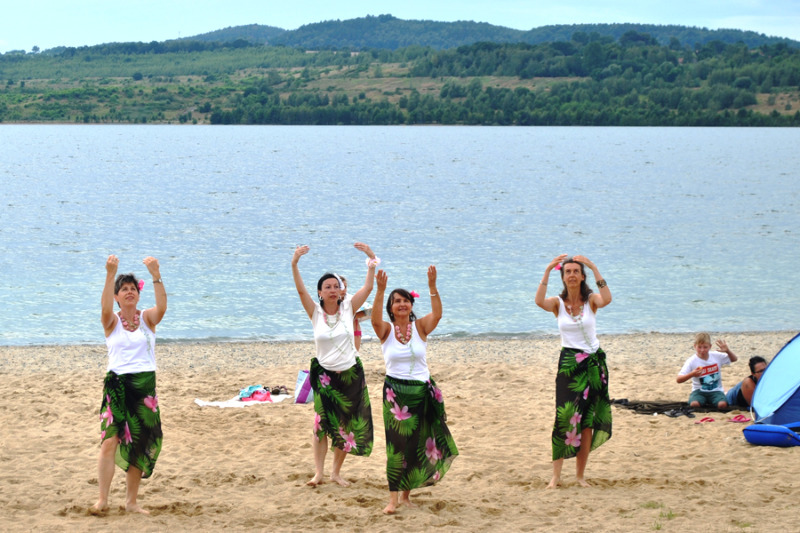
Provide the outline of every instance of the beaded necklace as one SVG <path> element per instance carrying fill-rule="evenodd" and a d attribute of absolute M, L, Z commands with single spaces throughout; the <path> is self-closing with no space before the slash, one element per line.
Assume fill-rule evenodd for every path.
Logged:
<path fill-rule="evenodd" d="M 412 324 L 413 323 L 409 322 L 407 328 L 405 337 L 400 330 L 399 326 L 395 325 L 395 329 L 397 338 L 400 343 L 406 345 L 411 341 L 412 333 Z"/>
<path fill-rule="evenodd" d="M 121 311 L 117 312 L 121 322 L 124 329 L 130 332 L 135 332 L 140 326 L 140 311 L 136 310 L 134 314 L 133 323 L 132 325 L 123 317 Z"/>
<path fill-rule="evenodd" d="M 323 306 L 322 310 L 323 316 L 326 324 L 330 328 L 334 328 L 340 320 L 341 314 L 341 307 L 340 305 L 334 317 L 334 321 L 331 323 L 329 320 L 329 315 L 325 311 Z"/>

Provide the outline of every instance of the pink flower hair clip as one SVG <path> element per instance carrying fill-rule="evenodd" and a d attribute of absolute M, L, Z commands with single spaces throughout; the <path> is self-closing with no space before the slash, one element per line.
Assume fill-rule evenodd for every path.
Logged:
<path fill-rule="evenodd" d="M 420 297 L 420 296 L 417 292 L 412 290 L 409 294 L 415 299 Z"/>
<path fill-rule="evenodd" d="M 143 290 L 145 283 L 145 282 L 142 278 L 138 283 L 138 288 L 140 292 Z"/>
<path fill-rule="evenodd" d="M 559 271 L 557 270 L 561 270 L 562 266 L 560 263 L 554 267 L 554 270 Z"/>

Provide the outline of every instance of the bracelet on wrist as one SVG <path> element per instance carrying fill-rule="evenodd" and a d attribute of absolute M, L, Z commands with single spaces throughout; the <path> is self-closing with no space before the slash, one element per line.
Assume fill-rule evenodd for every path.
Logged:
<path fill-rule="evenodd" d="M 354 336 L 359 337 L 363 336 L 362 335 L 362 331 L 361 330 L 358 330 L 354 331 Z"/>
<path fill-rule="evenodd" d="M 597 281 L 596 284 L 599 289 L 605 288 L 607 286 L 607 282 L 603 279 L 601 279 Z"/>
<path fill-rule="evenodd" d="M 549 285 L 547 284 L 549 283 L 545 282 L 540 281 L 539 285 L 545 286 Z"/>
<path fill-rule="evenodd" d="M 373 258 L 366 257 L 366 264 L 368 268 L 378 267 L 381 263 L 381 259 L 376 256 Z"/>
<path fill-rule="evenodd" d="M 163 284 L 163 281 L 161 277 L 157 278 L 159 279 L 155 279 L 151 282 L 154 284 L 159 283 L 159 284 Z"/>

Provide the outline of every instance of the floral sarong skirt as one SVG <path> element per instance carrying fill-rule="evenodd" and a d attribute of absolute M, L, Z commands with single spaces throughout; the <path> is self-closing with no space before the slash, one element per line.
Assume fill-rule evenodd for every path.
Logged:
<path fill-rule="evenodd" d="M 328 371 L 321 366 L 316 358 L 311 360 L 309 376 L 314 395 L 315 420 L 313 429 L 315 438 L 320 439 L 327 435 L 331 440 L 331 448 L 339 448 L 350 454 L 361 456 L 370 456 L 373 446 L 373 423 L 369 395 L 362 363 L 360 358 L 356 358 L 356 364 L 350 368 L 341 372 Z"/>
<path fill-rule="evenodd" d="M 143 478 L 150 477 L 162 447 L 162 430 L 156 390 L 156 372 L 145 372 L 119 375 L 109 371 L 105 376 L 103 398 L 100 411 L 101 427 L 101 443 L 110 438 L 116 438 L 119 443 L 116 450 L 115 463 L 126 472 L 130 466 L 141 469 Z"/>
<path fill-rule="evenodd" d="M 386 375 L 383 393 L 383 415 L 385 427 L 387 462 L 386 471 L 390 491 L 406 491 L 420 487 L 434 484 L 444 476 L 458 452 L 453 438 L 446 424 L 446 415 L 442 394 L 431 377 L 430 381 L 403 380 Z"/>
<path fill-rule="evenodd" d="M 591 450 L 595 449 L 611 438 L 612 430 L 612 418 L 608 387 L 608 371 L 606 363 L 606 355 L 601 348 L 591 355 L 575 349 L 563 347 L 561 351 L 556 379 L 556 414 L 552 437 L 552 460 L 575 457 L 581 445 L 581 431 L 590 427 L 593 431 Z"/>

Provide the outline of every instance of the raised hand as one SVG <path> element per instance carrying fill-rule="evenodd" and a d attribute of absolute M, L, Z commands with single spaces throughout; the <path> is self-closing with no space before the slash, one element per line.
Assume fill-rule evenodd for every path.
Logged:
<path fill-rule="evenodd" d="M 596 267 L 593 262 L 592 263 L 589 259 L 584 256 L 580 255 L 577 255 L 573 257 L 574 260 L 586 266 L 592 270 L 594 270 Z"/>
<path fill-rule="evenodd" d="M 146 267 L 153 278 L 157 280 L 161 277 L 160 273 L 158 260 L 153 257 L 149 256 L 143 259 L 143 263 Z"/>
<path fill-rule="evenodd" d="M 436 286 L 437 275 L 437 271 L 435 265 L 429 266 L 427 271 L 428 281 L 429 288 L 433 290 Z"/>
<path fill-rule="evenodd" d="M 547 267 L 548 269 L 552 269 L 561 264 L 568 256 L 568 254 L 560 254 L 560 255 L 556 257 L 549 263 Z"/>
<path fill-rule="evenodd" d="M 376 276 L 377 290 L 383 292 L 386 288 L 388 280 L 388 274 L 383 270 L 378 270 Z"/>
<path fill-rule="evenodd" d="M 117 272 L 119 264 L 119 260 L 117 256 L 111 255 L 107 258 L 106 267 L 107 272 L 113 276 Z"/>
<path fill-rule="evenodd" d="M 355 248 L 363 252 L 371 259 L 375 258 L 375 254 L 367 244 L 360 242 L 356 242 L 354 245 Z"/>
<path fill-rule="evenodd" d="M 293 255 L 292 262 L 293 265 L 296 265 L 301 257 L 309 252 L 310 248 L 308 245 L 298 245 L 295 250 Z"/>

